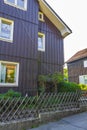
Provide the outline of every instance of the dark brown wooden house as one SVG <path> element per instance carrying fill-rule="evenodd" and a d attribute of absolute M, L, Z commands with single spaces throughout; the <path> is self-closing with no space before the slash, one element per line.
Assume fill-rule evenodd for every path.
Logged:
<path fill-rule="evenodd" d="M 74 82 L 82 84 L 87 84 L 87 48 L 85 49 L 84 49 L 80 51 L 79 51 L 74 55 L 67 61 L 68 70 L 69 80 L 70 82 Z"/>
<path fill-rule="evenodd" d="M 64 61 L 63 40 L 65 37 L 71 33 L 71 30 L 53 10 L 48 4 L 45 0 L 0 0 L 0 93 L 6 92 L 7 90 L 12 88 L 13 89 L 20 92 L 24 95 L 27 93 L 28 95 L 35 94 L 37 91 L 37 78 L 39 74 L 43 74 L 54 73 L 55 71 L 59 72 L 61 71 L 62 72 Z"/>

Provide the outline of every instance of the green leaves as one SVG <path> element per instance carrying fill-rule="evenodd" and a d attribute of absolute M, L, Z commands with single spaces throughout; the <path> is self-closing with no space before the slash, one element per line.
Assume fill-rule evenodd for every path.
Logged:
<path fill-rule="evenodd" d="M 51 83 L 54 87 L 53 91 L 57 92 L 57 85 L 58 83 L 63 81 L 64 79 L 62 74 L 57 72 L 54 72 L 56 73 L 45 75 L 40 75 L 38 76 L 39 88 L 40 93 L 41 92 L 45 92 L 45 90 L 47 83 Z"/>

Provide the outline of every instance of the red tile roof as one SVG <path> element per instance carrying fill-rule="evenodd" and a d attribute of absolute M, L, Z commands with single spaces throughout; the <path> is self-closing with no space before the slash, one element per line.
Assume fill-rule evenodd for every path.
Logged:
<path fill-rule="evenodd" d="M 87 48 L 79 51 L 70 58 L 66 63 L 69 63 L 83 58 L 87 57 Z"/>

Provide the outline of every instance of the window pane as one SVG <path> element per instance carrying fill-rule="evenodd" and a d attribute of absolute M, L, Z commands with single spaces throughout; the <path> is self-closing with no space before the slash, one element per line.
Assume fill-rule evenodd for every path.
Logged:
<path fill-rule="evenodd" d="M 15 83 L 15 69 L 16 69 L 14 65 L 6 65 L 6 83 Z"/>
<path fill-rule="evenodd" d="M 87 80 L 85 80 L 85 84 L 87 84 Z"/>
<path fill-rule="evenodd" d="M 6 75 L 6 66 L 2 64 L 1 67 L 1 83 L 5 83 Z"/>
<path fill-rule="evenodd" d="M 43 38 L 39 36 L 38 39 L 38 48 L 44 49 L 43 48 Z"/>
<path fill-rule="evenodd" d="M 11 3 L 15 3 L 15 0 L 6 0 Z"/>
<path fill-rule="evenodd" d="M 84 79 L 85 84 L 87 84 L 87 74 L 86 76 L 85 74 Z"/>
<path fill-rule="evenodd" d="M 84 76 L 79 76 L 79 82 L 80 84 L 84 84 Z"/>
<path fill-rule="evenodd" d="M 24 4 L 25 0 L 17 0 L 17 5 L 24 8 Z"/>
<path fill-rule="evenodd" d="M 2 64 L 1 67 L 1 83 L 15 83 L 16 81 L 15 80 L 16 66 L 17 65 L 6 64 Z"/>
<path fill-rule="evenodd" d="M 11 23 L 9 23 L 5 21 L 2 20 L 1 25 L 1 34 L 0 35 L 1 37 L 10 39 L 11 37 Z"/>
<path fill-rule="evenodd" d="M 87 61 L 84 61 L 84 67 L 87 67 Z"/>

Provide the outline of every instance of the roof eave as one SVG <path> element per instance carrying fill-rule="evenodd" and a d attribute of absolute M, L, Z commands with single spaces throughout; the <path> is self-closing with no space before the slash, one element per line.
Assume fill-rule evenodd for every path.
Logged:
<path fill-rule="evenodd" d="M 85 57 L 83 57 L 76 59 L 69 61 L 65 62 L 68 64 L 72 63 L 73 62 L 77 62 L 75 61 L 81 60 L 87 57 L 86 55 Z"/>
<path fill-rule="evenodd" d="M 71 30 L 62 20 L 53 10 L 46 2 L 45 0 L 38 0 L 41 11 L 45 14 L 48 18 L 56 27 L 60 32 L 63 38 L 64 38 L 73 32 Z"/>

